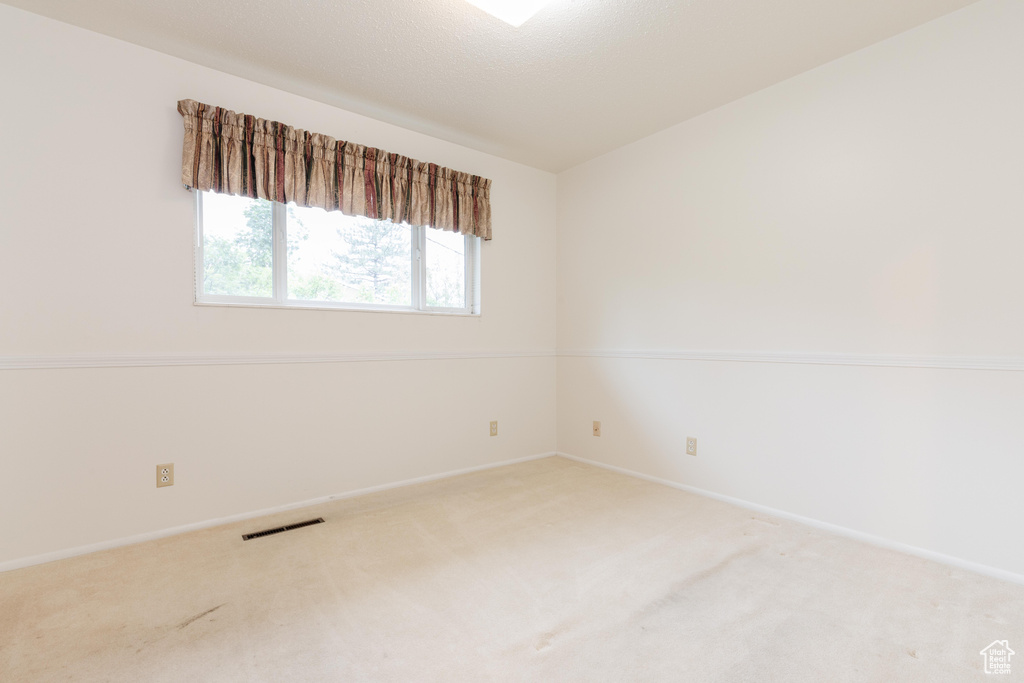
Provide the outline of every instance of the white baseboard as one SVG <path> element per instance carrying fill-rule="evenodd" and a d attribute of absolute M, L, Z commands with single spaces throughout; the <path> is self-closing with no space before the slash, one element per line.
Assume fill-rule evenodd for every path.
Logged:
<path fill-rule="evenodd" d="M 95 552 L 149 541 L 189 532 L 316 505 L 402 487 L 444 479 L 461 475 L 554 456 L 555 452 L 549 452 L 404 480 L 264 509 L 242 513 L 96 543 L 8 561 L 0 562 L 0 573 Z"/>
<path fill-rule="evenodd" d="M 990 577 L 1024 585 L 1024 575 L 959 558 L 848 528 L 802 516 L 781 510 L 720 494 L 620 467 L 560 452 L 558 456 L 582 463 L 595 466 L 640 479 L 685 491 L 825 531 L 880 547 L 900 552 Z"/>
<path fill-rule="evenodd" d="M 554 456 L 558 456 L 651 482 L 660 484 L 829 532 L 880 547 L 912 555 L 994 578 L 1024 585 L 1023 575 L 944 554 L 751 502 L 616 466 L 562 452 L 549 452 L 404 480 L 264 509 L 237 514 L 33 556 L 0 562 L 0 573 L 109 549 L 120 547 L 227 524 L 401 487 L 430 482 L 466 474 Z"/>

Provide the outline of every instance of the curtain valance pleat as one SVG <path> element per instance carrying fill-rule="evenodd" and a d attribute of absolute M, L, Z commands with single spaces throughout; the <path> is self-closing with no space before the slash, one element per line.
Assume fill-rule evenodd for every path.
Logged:
<path fill-rule="evenodd" d="M 184 119 L 184 141 L 182 161 L 182 183 L 191 188 L 339 211 L 348 214 L 424 226 L 491 239 L 490 180 L 364 146 L 189 100 L 180 100 L 177 107 Z"/>

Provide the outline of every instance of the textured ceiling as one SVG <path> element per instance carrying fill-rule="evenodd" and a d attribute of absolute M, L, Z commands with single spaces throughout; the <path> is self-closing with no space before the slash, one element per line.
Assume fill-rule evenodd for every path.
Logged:
<path fill-rule="evenodd" d="M 406 127 L 547 170 L 561 170 L 969 4 L 976 0 L 554 0 L 520 28 L 513 28 L 462 0 L 0 0 L 9 4 Z"/>

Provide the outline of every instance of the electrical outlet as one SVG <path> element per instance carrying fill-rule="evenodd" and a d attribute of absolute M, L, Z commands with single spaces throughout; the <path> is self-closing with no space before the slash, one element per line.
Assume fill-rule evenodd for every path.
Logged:
<path fill-rule="evenodd" d="M 697 456 L 697 439 L 694 437 L 686 437 L 686 454 L 693 456 Z"/>
<path fill-rule="evenodd" d="M 598 419 L 593 422 L 593 436 L 597 437 L 601 437 L 601 423 Z"/>
<path fill-rule="evenodd" d="M 490 421 L 490 436 L 494 437 L 498 435 L 498 421 Z"/>
<path fill-rule="evenodd" d="M 174 486 L 174 464 L 172 463 L 158 465 L 156 469 L 157 475 L 156 487 L 161 487 Z"/>

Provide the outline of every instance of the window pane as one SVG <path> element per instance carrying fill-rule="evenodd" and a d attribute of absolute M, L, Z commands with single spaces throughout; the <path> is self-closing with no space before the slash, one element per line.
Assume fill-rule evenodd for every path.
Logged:
<path fill-rule="evenodd" d="M 410 226 L 360 217 L 350 217 L 339 212 L 288 205 L 288 299 L 298 300 L 411 306 L 411 246 L 412 232 Z"/>
<path fill-rule="evenodd" d="M 202 199 L 203 221 L 203 290 L 204 294 L 258 297 L 272 297 L 273 287 L 272 268 L 273 236 L 271 203 L 267 201 L 205 192 Z"/>
<path fill-rule="evenodd" d="M 465 278 L 466 272 L 465 259 L 466 237 L 462 234 L 427 228 L 425 232 L 426 240 L 426 302 L 429 307 L 465 308 L 466 282 Z"/>

